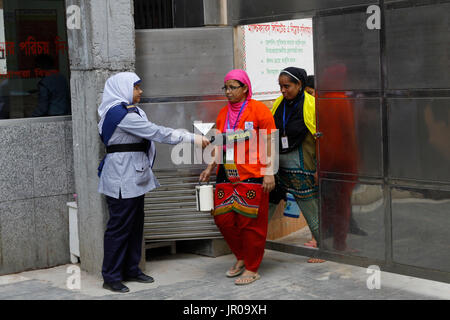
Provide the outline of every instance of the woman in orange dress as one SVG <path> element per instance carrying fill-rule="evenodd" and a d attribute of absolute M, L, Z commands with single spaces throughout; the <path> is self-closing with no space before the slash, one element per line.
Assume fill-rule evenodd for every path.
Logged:
<path fill-rule="evenodd" d="M 241 70 L 232 70 L 225 76 L 223 89 L 229 102 L 220 111 L 216 121 L 216 128 L 219 132 L 228 134 L 227 139 L 234 132 L 240 132 L 252 136 L 247 139 L 231 143 L 227 142 L 226 146 L 220 146 L 215 148 L 216 160 L 207 167 L 200 175 L 200 181 L 208 181 L 212 171 L 218 164 L 213 216 L 216 223 L 237 261 L 226 273 L 226 277 L 235 277 L 241 275 L 234 283 L 238 285 L 247 285 L 261 278 L 257 272 L 263 257 L 267 233 L 268 221 L 268 207 L 269 193 L 275 186 L 274 176 L 267 166 L 266 157 L 271 155 L 270 150 L 271 131 L 276 130 L 274 120 L 270 111 L 263 103 L 252 99 L 251 83 L 245 71 Z M 223 164 L 218 159 L 223 151 Z M 264 151 L 259 154 L 259 149 Z"/>

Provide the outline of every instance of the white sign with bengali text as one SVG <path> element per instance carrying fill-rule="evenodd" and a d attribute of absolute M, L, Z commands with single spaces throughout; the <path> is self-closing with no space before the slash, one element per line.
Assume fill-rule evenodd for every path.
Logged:
<path fill-rule="evenodd" d="M 280 95 L 278 81 L 278 77 L 281 70 L 287 67 L 297 67 L 305 69 L 308 75 L 314 75 L 314 69 L 313 38 L 312 25 L 312 19 L 299 19 L 293 20 L 240 26 L 243 33 L 243 43 L 244 47 L 243 54 L 244 68 L 248 74 L 252 84 L 253 94 L 253 98 L 257 100 L 269 100 L 274 99 Z"/>

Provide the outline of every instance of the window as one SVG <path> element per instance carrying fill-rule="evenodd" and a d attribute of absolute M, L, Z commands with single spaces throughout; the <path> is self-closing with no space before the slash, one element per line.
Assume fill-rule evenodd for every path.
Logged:
<path fill-rule="evenodd" d="M 67 115 L 71 113 L 70 101 L 68 47 L 67 42 L 65 10 L 65 0 L 0 0 L 0 119 L 8 119 L 34 117 Z"/>
<path fill-rule="evenodd" d="M 173 23 L 172 0 L 134 0 L 134 9 L 135 29 L 145 29 L 168 28 L 173 28 Z"/>

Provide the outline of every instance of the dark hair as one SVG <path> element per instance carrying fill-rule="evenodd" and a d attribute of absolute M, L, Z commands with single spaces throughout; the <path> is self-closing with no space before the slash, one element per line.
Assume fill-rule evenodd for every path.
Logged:
<path fill-rule="evenodd" d="M 314 75 L 309 75 L 306 80 L 306 85 L 304 86 L 309 87 L 311 87 L 309 88 L 315 89 L 314 79 Z"/>
<path fill-rule="evenodd" d="M 302 85 L 301 91 L 303 92 L 305 85 L 307 74 L 305 70 L 300 68 L 293 67 L 289 67 L 284 69 L 280 72 L 280 76 L 283 75 L 287 76 L 290 80 L 290 82 L 298 84 L 301 82 L 301 87 Z M 297 77 L 297 79 L 294 78 Z M 293 75 L 294 77 L 291 76 Z"/>
<path fill-rule="evenodd" d="M 300 82 L 299 80 L 294 78 L 294 77 L 289 74 L 281 72 L 283 73 L 279 74 L 287 77 L 288 77 L 289 81 L 296 84 L 299 84 Z"/>

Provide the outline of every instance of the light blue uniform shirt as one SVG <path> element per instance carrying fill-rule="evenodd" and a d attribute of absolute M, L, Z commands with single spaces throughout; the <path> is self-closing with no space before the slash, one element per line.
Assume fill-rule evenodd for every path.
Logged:
<path fill-rule="evenodd" d="M 133 112 L 126 115 L 118 125 L 110 139 L 108 145 L 137 143 L 141 143 L 145 139 L 152 141 L 150 150 L 148 154 L 141 152 L 119 152 L 107 154 L 100 178 L 98 191 L 103 194 L 118 199 L 120 191 L 122 198 L 132 198 L 140 196 L 160 186 L 151 169 L 155 152 L 154 142 L 169 144 L 177 144 L 181 142 L 187 142 L 192 143 L 194 140 L 194 134 L 186 131 L 159 126 L 149 121 L 145 113 L 142 109 L 138 108 L 140 114 Z"/>

